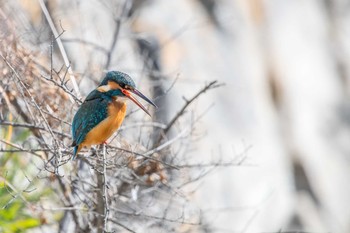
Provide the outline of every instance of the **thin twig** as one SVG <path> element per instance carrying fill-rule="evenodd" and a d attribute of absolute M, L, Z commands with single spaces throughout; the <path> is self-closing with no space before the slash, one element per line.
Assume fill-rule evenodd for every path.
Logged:
<path fill-rule="evenodd" d="M 225 84 L 220 83 L 216 80 L 214 81 L 213 81 L 208 84 L 203 88 L 194 96 L 189 100 L 186 100 L 185 98 L 186 103 L 185 104 L 180 110 L 173 118 L 168 124 L 166 128 L 164 129 L 163 134 L 166 135 L 171 128 L 179 118 L 179 117 L 183 115 L 185 111 L 193 101 L 197 99 L 200 95 L 204 94 L 206 91 L 220 87 L 224 85 Z M 157 144 L 155 145 L 158 145 L 162 139 L 162 135 L 161 135 L 158 140 Z"/>
<path fill-rule="evenodd" d="M 114 52 L 115 46 L 116 46 L 119 33 L 121 25 L 121 19 L 119 18 L 115 20 L 115 30 L 113 36 L 111 45 L 109 50 L 108 51 L 107 56 L 107 60 L 105 66 L 105 70 L 108 70 L 111 62 L 112 55 Z"/>
<path fill-rule="evenodd" d="M 235 156 L 235 158 L 230 161 L 225 162 L 221 161 L 218 161 L 209 163 L 205 163 L 187 164 L 180 164 L 176 165 L 177 167 L 182 168 L 200 168 L 221 167 L 225 167 L 242 166 L 244 161 L 245 161 L 248 156 L 247 153 L 252 147 L 253 146 L 247 146 L 241 153 Z M 244 164 L 245 168 L 247 166 L 253 166 L 251 165 Z"/>
<path fill-rule="evenodd" d="M 31 129 L 36 129 L 43 130 L 49 132 L 51 132 L 46 128 L 41 126 L 33 125 L 35 124 L 23 123 L 19 123 L 4 121 L 0 121 L 0 125 L 6 125 L 15 127 L 19 127 Z M 52 133 L 69 138 L 71 138 L 71 135 L 51 129 Z"/>
<path fill-rule="evenodd" d="M 177 166 L 173 165 L 161 160 L 156 158 L 152 156 L 146 155 L 142 153 L 136 152 L 126 149 L 110 145 L 108 146 L 110 147 L 117 150 L 132 154 L 146 158 L 160 163 L 166 166 L 174 169 L 179 170 L 179 168 Z M 166 147 L 167 146 L 169 146 L 172 144 L 167 143 Z M 164 147 L 162 144 L 161 146 L 164 148 Z M 176 140 L 178 139 L 180 138 L 176 138 Z M 174 139 L 174 141 L 172 143 L 176 141 Z M 159 149 L 158 147 L 158 149 L 157 152 Z M 154 151 L 153 153 L 155 153 Z"/>
<path fill-rule="evenodd" d="M 30 205 L 29 201 L 21 194 L 25 191 L 23 191 L 21 192 L 17 190 L 15 186 L 10 183 L 7 179 L 1 176 L 0 177 L 1 184 L 2 182 L 4 186 L 8 186 L 12 191 L 16 193 L 17 194 L 12 194 L 8 189 L 8 191 L 13 198 L 2 207 L 2 209 L 6 209 L 17 197 L 20 197 L 26 205 Z"/>
<path fill-rule="evenodd" d="M 175 137 L 172 139 L 167 141 L 161 145 L 160 145 L 157 147 L 143 154 L 145 156 L 149 156 L 169 146 L 175 142 L 176 141 L 184 137 L 185 135 L 189 130 L 189 128 L 185 128 L 184 130 Z"/>
<path fill-rule="evenodd" d="M 7 153 L 21 153 L 26 152 L 30 153 L 37 152 L 47 152 L 52 150 L 50 149 L 46 149 L 42 148 L 38 149 L 28 149 L 22 148 L 20 149 L 0 149 L 0 152 Z"/>
<path fill-rule="evenodd" d="M 168 222 L 180 223 L 186 225 L 200 225 L 200 222 L 196 223 L 197 222 L 192 222 L 180 221 L 181 217 L 183 217 L 184 216 L 180 216 L 180 218 L 176 219 L 172 219 L 164 217 L 160 217 L 152 215 L 142 214 L 144 213 L 131 212 L 127 212 L 114 208 L 112 208 L 110 209 L 118 213 L 131 216 L 138 217 L 143 217 L 153 219 L 155 219 Z"/>
<path fill-rule="evenodd" d="M 60 51 L 66 67 L 67 67 L 73 87 L 76 93 L 78 98 L 80 98 L 81 95 L 73 72 L 66 52 L 64 48 L 63 44 L 60 38 L 60 34 L 58 33 L 56 28 L 49 13 L 43 0 L 38 0 L 42 10 L 50 27 L 53 34 L 56 39 L 57 44 Z"/>
<path fill-rule="evenodd" d="M 46 77 L 43 74 L 41 77 L 46 80 L 52 83 L 56 86 L 60 88 L 66 93 L 77 102 L 81 104 L 82 102 L 82 100 L 75 95 L 75 94 L 70 91 L 72 90 L 69 90 L 65 84 L 63 85 L 59 83 L 50 76 L 50 78 Z"/>
<path fill-rule="evenodd" d="M 128 227 L 123 224 L 122 224 L 115 219 L 111 218 L 110 221 L 118 225 L 128 231 L 132 233 L 137 233 L 135 231 Z"/>
<path fill-rule="evenodd" d="M 115 28 L 112 39 L 112 42 L 109 49 L 108 48 L 107 59 L 104 69 L 105 67 L 105 70 L 108 70 L 112 59 L 112 55 L 117 44 L 120 32 L 120 30 L 123 18 L 127 16 L 132 6 L 132 1 L 126 0 L 125 1 L 122 8 L 121 9 L 120 14 L 119 16 L 115 18 Z"/>
<path fill-rule="evenodd" d="M 97 50 L 99 50 L 103 52 L 104 53 L 108 54 L 108 50 L 105 48 L 93 42 L 91 42 L 89 41 L 76 38 L 73 38 L 69 39 L 61 39 L 63 42 L 68 43 L 77 43 L 86 45 L 94 47 Z"/>
<path fill-rule="evenodd" d="M 6 65 L 10 68 L 14 75 L 15 76 L 22 87 L 26 92 L 30 98 L 32 102 L 39 112 L 43 120 L 47 126 L 49 131 L 52 136 L 57 148 L 59 147 L 59 145 L 53 133 L 51 128 L 41 109 L 35 100 L 33 96 L 28 89 L 19 76 L 19 75 L 14 68 L 1 53 L 0 56 L 4 61 L 5 61 Z"/>
<path fill-rule="evenodd" d="M 25 151 L 34 155 L 40 158 L 42 158 L 42 156 L 34 151 L 29 151 L 31 150 L 26 149 L 21 146 L 11 142 L 5 141 L 7 140 L 0 139 L 0 143 L 1 142 L 5 144 L 15 148 L 22 151 Z"/>
<path fill-rule="evenodd" d="M 117 130 L 119 131 L 131 128 L 142 127 L 152 127 L 156 128 L 165 129 L 166 127 L 166 125 L 161 123 L 155 122 L 134 122 L 136 123 L 125 125 L 126 126 L 122 126 Z"/>

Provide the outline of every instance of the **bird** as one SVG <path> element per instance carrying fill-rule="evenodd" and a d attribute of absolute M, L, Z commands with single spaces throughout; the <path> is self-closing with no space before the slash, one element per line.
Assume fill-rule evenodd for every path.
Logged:
<path fill-rule="evenodd" d="M 155 107 L 157 107 L 150 99 L 137 90 L 134 82 L 128 74 L 118 71 L 108 71 L 102 81 L 97 88 L 90 92 L 75 114 L 72 123 L 72 135 L 73 141 L 71 146 L 74 147 L 72 159 L 73 161 L 82 148 L 105 143 L 110 136 L 120 127 L 125 117 L 127 107 L 126 100 L 129 99 L 132 101 L 146 113 L 150 116 L 150 114 L 147 110 L 131 93 L 136 95 Z"/>

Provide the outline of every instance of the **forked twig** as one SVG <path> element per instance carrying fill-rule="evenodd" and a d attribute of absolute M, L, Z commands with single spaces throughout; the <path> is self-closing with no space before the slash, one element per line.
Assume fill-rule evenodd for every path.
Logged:
<path fill-rule="evenodd" d="M 67 54 L 65 50 L 59 34 L 55 26 L 43 0 L 38 0 L 42 10 L 44 14 L 54 36 L 56 40 L 58 47 L 60 51 L 66 67 L 67 67 L 70 78 L 74 89 L 77 95 L 78 99 L 81 97 L 81 96 L 76 80 L 71 67 L 70 64 Z"/>
<path fill-rule="evenodd" d="M 167 125 L 165 129 L 163 131 L 163 135 L 166 135 L 171 128 L 179 118 L 179 117 L 183 115 L 185 111 L 193 101 L 197 99 L 200 95 L 204 94 L 206 91 L 220 87 L 224 85 L 223 83 L 218 83 L 218 81 L 216 80 L 214 81 L 213 81 L 208 84 L 203 88 L 194 96 L 191 99 L 187 100 L 185 98 L 185 104 L 180 110 Z M 157 144 L 158 146 L 163 137 L 161 135 L 158 140 Z"/>

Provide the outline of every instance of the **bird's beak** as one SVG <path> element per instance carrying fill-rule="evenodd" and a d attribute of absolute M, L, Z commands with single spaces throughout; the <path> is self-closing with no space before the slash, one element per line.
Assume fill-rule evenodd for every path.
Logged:
<path fill-rule="evenodd" d="M 150 114 L 146 109 L 136 98 L 132 96 L 130 92 L 134 93 L 135 94 L 143 99 L 147 102 L 155 107 L 157 107 L 153 102 L 139 91 L 136 89 L 130 90 L 122 89 L 123 94 L 130 99 L 144 111 L 150 116 Z"/>

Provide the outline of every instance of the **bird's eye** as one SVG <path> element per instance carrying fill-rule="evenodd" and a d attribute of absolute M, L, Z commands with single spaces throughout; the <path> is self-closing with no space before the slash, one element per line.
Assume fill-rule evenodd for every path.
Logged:
<path fill-rule="evenodd" d="M 125 89 L 126 85 L 124 83 L 120 83 L 119 86 L 124 89 Z"/>

